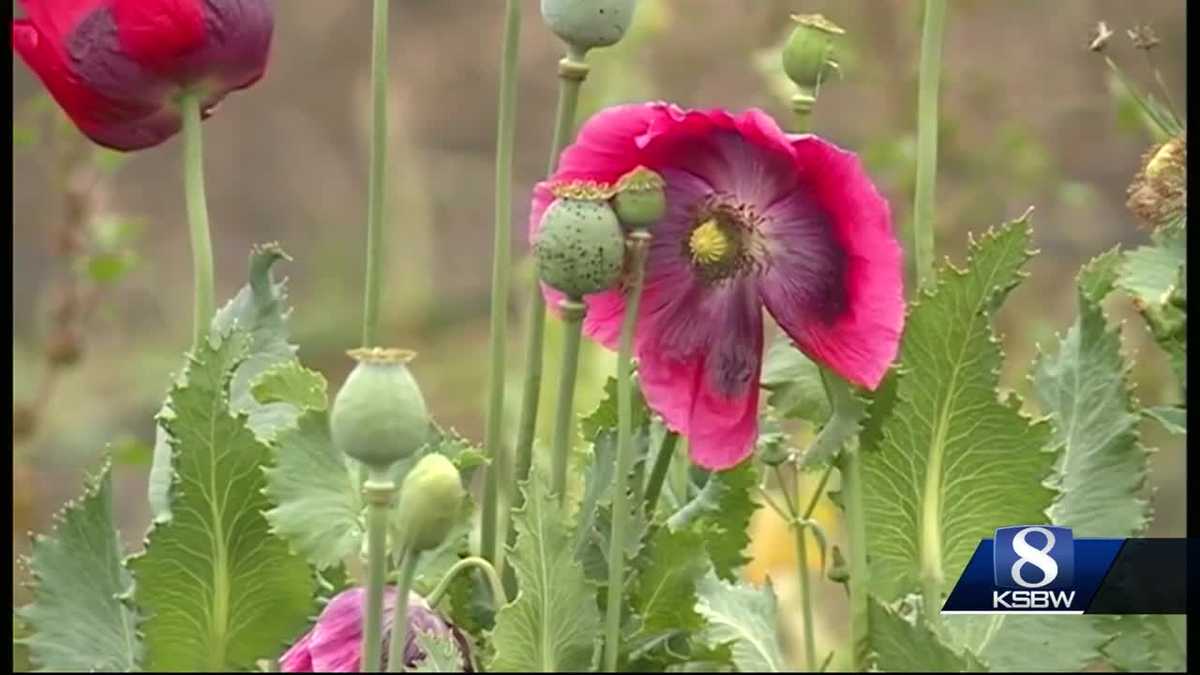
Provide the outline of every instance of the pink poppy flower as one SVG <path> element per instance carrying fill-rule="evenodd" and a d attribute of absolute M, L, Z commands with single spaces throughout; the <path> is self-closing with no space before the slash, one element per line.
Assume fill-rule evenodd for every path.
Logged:
<path fill-rule="evenodd" d="M 658 172 L 666 180 L 667 214 L 654 227 L 635 344 L 641 386 L 648 402 L 671 428 L 689 439 L 693 462 L 712 471 L 733 467 L 752 452 L 758 429 L 759 382 L 763 349 L 763 306 L 805 354 L 852 382 L 870 389 L 876 388 L 896 355 L 904 319 L 902 253 L 893 231 L 888 205 L 866 174 L 857 157 L 816 136 L 787 134 L 763 111 L 685 110 L 665 102 L 614 106 L 595 115 L 580 129 L 576 142 L 563 152 L 557 173 L 535 188 L 531 217 L 531 239 L 553 197 L 548 186 L 556 181 L 586 180 L 612 183 L 640 165 Z M 588 295 L 585 333 L 612 350 L 617 346 L 625 301 L 622 289 Z M 562 295 L 543 285 L 550 306 L 555 308 Z"/>
<path fill-rule="evenodd" d="M 365 589 L 357 587 L 342 592 L 333 598 L 321 613 L 312 629 L 298 640 L 280 659 L 280 672 L 360 672 L 362 630 L 362 616 L 365 598 Z M 421 596 L 411 593 L 408 617 L 409 623 L 405 651 L 406 666 L 413 667 L 427 656 L 415 643 L 415 631 L 453 637 L 461 652 L 465 671 L 471 672 L 468 643 L 463 635 L 429 606 Z M 386 666 L 389 639 L 393 621 L 396 592 L 395 587 L 389 586 L 385 590 L 383 626 L 383 659 Z"/>
<path fill-rule="evenodd" d="M 12 45 L 82 132 L 98 144 L 127 152 L 163 143 L 180 129 L 183 121 L 174 99 L 183 89 L 198 89 L 203 95 L 202 110 L 205 118 L 229 92 L 248 87 L 260 79 L 265 72 L 274 23 L 274 0 L 20 0 L 27 17 L 12 22 Z"/>

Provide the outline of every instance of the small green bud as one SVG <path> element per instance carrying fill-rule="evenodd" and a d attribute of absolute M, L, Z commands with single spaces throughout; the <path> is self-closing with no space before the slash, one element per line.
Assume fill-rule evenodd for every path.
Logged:
<path fill-rule="evenodd" d="M 665 181 L 659 174 L 641 165 L 619 178 L 616 187 L 617 192 L 613 199 L 613 206 L 620 221 L 627 226 L 637 228 L 648 228 L 661 219 L 666 211 Z"/>
<path fill-rule="evenodd" d="M 828 569 L 827 575 L 830 580 L 836 583 L 844 584 L 848 582 L 850 576 L 847 563 L 839 547 L 836 544 L 831 547 L 831 562 Z"/>
<path fill-rule="evenodd" d="M 624 260 L 624 238 L 617 216 L 608 202 L 560 197 L 547 208 L 533 244 L 533 249 L 539 278 L 550 286 L 574 298 L 610 288 L 620 278 Z"/>
<path fill-rule="evenodd" d="M 815 90 L 836 65 L 832 59 L 835 38 L 844 34 L 844 30 L 818 13 L 809 15 L 792 15 L 797 24 L 783 50 L 782 58 L 784 70 L 790 79 L 803 90 Z"/>
<path fill-rule="evenodd" d="M 621 40 L 632 22 L 637 0 L 541 0 L 541 12 L 546 25 L 570 47 L 582 54 L 591 48 L 611 46 Z"/>
<path fill-rule="evenodd" d="M 433 453 L 423 456 L 406 476 L 401 490 L 397 511 L 401 519 L 400 528 L 402 545 L 411 553 L 431 550 L 441 544 L 459 516 L 465 495 L 460 475 L 451 461 L 442 454 Z"/>
<path fill-rule="evenodd" d="M 342 452 L 374 469 L 385 470 L 397 461 L 413 456 L 429 439 L 430 421 L 422 393 L 406 364 L 416 355 L 412 352 L 398 349 L 365 348 L 348 351 L 348 355 L 359 363 L 348 377 L 334 400 L 330 420 L 331 432 L 335 446 Z"/>

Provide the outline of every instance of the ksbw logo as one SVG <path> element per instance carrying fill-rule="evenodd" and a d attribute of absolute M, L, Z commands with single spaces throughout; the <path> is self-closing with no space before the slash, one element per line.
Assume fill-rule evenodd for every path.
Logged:
<path fill-rule="evenodd" d="M 994 537 L 992 609 L 997 610 L 1050 610 L 1071 611 L 1076 595 L 1074 584 L 1074 539 L 1070 528 L 1050 526 L 1017 526 L 997 529 Z"/>

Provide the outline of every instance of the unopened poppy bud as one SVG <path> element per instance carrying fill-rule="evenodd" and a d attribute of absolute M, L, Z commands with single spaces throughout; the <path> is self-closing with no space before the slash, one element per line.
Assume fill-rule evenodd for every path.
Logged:
<path fill-rule="evenodd" d="M 414 356 L 413 352 L 398 349 L 364 348 L 348 352 L 358 363 L 343 385 L 333 403 L 330 424 L 334 444 L 341 452 L 373 469 L 385 470 L 397 461 L 413 456 L 428 441 L 430 425 L 425 401 L 417 383 L 406 365 Z"/>
<path fill-rule="evenodd" d="M 840 549 L 836 544 L 831 547 L 831 561 L 829 566 L 827 575 L 830 580 L 836 583 L 844 584 L 848 582 L 850 576 L 847 563 Z"/>
<path fill-rule="evenodd" d="M 640 165 L 619 179 L 616 186 L 617 192 L 613 199 L 613 206 L 621 223 L 632 228 L 648 228 L 661 219 L 666 211 L 665 181 L 659 174 Z"/>
<path fill-rule="evenodd" d="M 400 533 L 402 543 L 410 553 L 431 550 L 441 544 L 459 516 L 465 495 L 459 472 L 448 458 L 441 454 L 433 453 L 422 457 L 406 476 L 401 490 L 397 512 L 401 519 Z"/>
<path fill-rule="evenodd" d="M 616 283 L 622 271 L 624 256 L 624 238 L 616 213 L 607 201 L 569 198 L 560 196 L 545 211 L 538 230 L 534 236 L 533 249 L 539 278 L 548 285 L 572 297 L 577 298 L 609 288 Z"/>
<path fill-rule="evenodd" d="M 541 13 L 546 24 L 559 38 L 581 54 L 592 48 L 611 46 L 621 40 L 632 22 L 637 0 L 541 0 Z"/>
<path fill-rule="evenodd" d="M 813 90 L 825 79 L 835 66 L 832 56 L 836 38 L 844 34 L 843 29 L 819 14 L 792 15 L 797 24 L 784 48 L 782 57 L 784 70 L 790 79 L 800 88 L 806 90 Z"/>

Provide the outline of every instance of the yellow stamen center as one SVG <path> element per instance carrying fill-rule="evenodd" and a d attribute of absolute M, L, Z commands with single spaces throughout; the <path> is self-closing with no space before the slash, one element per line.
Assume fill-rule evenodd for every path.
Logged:
<path fill-rule="evenodd" d="M 715 219 L 710 218 L 693 230 L 690 236 L 689 243 L 693 261 L 700 264 L 713 264 L 721 261 L 730 252 L 731 244 L 729 237 L 721 228 Z"/>

